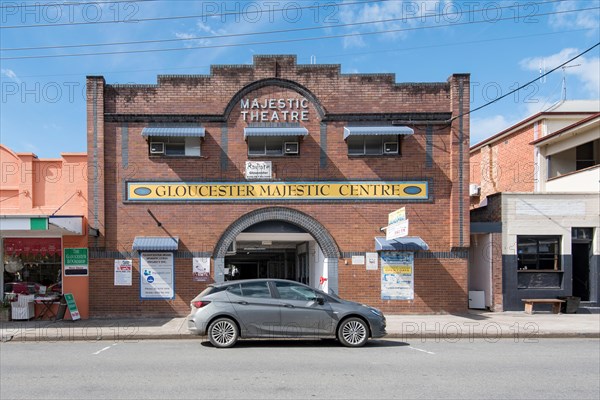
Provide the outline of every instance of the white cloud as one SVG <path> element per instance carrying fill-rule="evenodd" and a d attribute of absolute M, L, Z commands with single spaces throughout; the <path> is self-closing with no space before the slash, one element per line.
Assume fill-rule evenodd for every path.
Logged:
<path fill-rule="evenodd" d="M 176 32 L 175 34 L 176 38 L 180 39 L 184 39 L 184 46 L 190 48 L 188 47 L 201 46 L 206 46 L 210 44 L 212 42 L 208 39 L 192 39 L 198 36 L 190 33 Z"/>
<path fill-rule="evenodd" d="M 597 97 L 600 93 L 600 57 L 590 57 L 582 56 L 568 64 L 564 71 L 567 76 L 572 76 L 579 80 L 588 95 Z M 550 70 L 554 68 L 577 55 L 581 50 L 574 48 L 565 48 L 558 53 L 544 57 L 538 57 L 526 58 L 519 63 L 523 69 L 533 71 L 539 71 L 540 66 L 544 67 L 546 71 Z M 560 73 L 560 70 L 555 73 Z"/>
<path fill-rule="evenodd" d="M 563 13 L 550 16 L 549 21 L 550 26 L 557 28 L 577 28 L 590 29 L 589 35 L 596 34 L 597 36 L 597 30 L 600 26 L 600 17 L 598 9 L 594 10 L 589 10 L 582 12 Z M 583 8 L 588 8 L 594 1 L 577 1 L 571 0 L 556 4 L 555 11 L 560 12 L 568 11 Z"/>
<path fill-rule="evenodd" d="M 13 80 L 18 83 L 21 83 L 21 81 L 13 70 L 9 69 L 4 69 L 4 68 L 0 70 L 1 75 L 5 76 L 12 80 Z"/>
<path fill-rule="evenodd" d="M 503 115 L 494 115 L 494 116 L 482 118 L 471 117 L 470 130 L 471 133 L 470 140 L 471 145 L 478 143 L 487 138 L 498 133 L 512 125 L 514 122 L 509 120 Z"/>

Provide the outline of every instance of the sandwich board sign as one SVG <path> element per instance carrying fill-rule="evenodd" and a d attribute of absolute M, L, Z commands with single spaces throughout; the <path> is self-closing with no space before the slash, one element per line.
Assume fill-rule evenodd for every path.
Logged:
<path fill-rule="evenodd" d="M 69 293 L 67 293 L 66 295 L 65 293 L 65 298 L 71 317 L 73 321 L 78 320 L 81 318 L 73 294 Z"/>

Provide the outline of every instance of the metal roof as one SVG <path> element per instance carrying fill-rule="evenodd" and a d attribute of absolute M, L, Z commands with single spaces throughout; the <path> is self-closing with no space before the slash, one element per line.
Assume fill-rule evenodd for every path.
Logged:
<path fill-rule="evenodd" d="M 177 137 L 205 137 L 205 128 L 195 126 L 197 127 L 149 127 L 143 128 L 142 132 L 142 136 L 146 137 L 150 136 Z"/>
<path fill-rule="evenodd" d="M 250 136 L 273 136 L 275 137 L 280 136 L 308 136 L 308 130 L 303 127 L 248 127 L 244 129 L 244 139 Z"/>
<path fill-rule="evenodd" d="M 139 237 L 135 237 L 132 248 L 133 250 L 142 251 L 176 251 L 178 248 L 179 237 L 141 237 L 137 236 Z"/>
<path fill-rule="evenodd" d="M 344 127 L 344 140 L 351 136 L 382 135 L 410 135 L 414 134 L 414 130 L 406 126 L 353 126 L 351 127 Z"/>
<path fill-rule="evenodd" d="M 375 237 L 375 245 L 376 251 L 409 251 L 428 250 L 429 246 L 419 237 L 407 237 L 399 238 L 392 240 L 387 240 L 383 237 Z"/>

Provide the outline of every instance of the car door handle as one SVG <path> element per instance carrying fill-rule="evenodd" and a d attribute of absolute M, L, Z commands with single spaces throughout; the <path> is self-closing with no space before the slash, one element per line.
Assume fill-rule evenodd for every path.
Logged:
<path fill-rule="evenodd" d="M 243 305 L 248 305 L 249 303 L 245 301 L 239 301 L 238 304 Z"/>
<path fill-rule="evenodd" d="M 287 308 L 294 308 L 294 306 L 290 304 L 285 304 L 284 306 Z"/>

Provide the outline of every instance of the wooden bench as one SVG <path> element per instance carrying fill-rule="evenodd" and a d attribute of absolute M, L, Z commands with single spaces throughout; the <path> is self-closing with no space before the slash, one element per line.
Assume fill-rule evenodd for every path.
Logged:
<path fill-rule="evenodd" d="M 552 304 L 552 312 L 559 315 L 561 308 L 561 304 L 565 302 L 565 300 L 555 299 L 524 299 L 522 300 L 525 304 L 525 313 L 529 314 L 533 314 L 533 304 Z"/>

